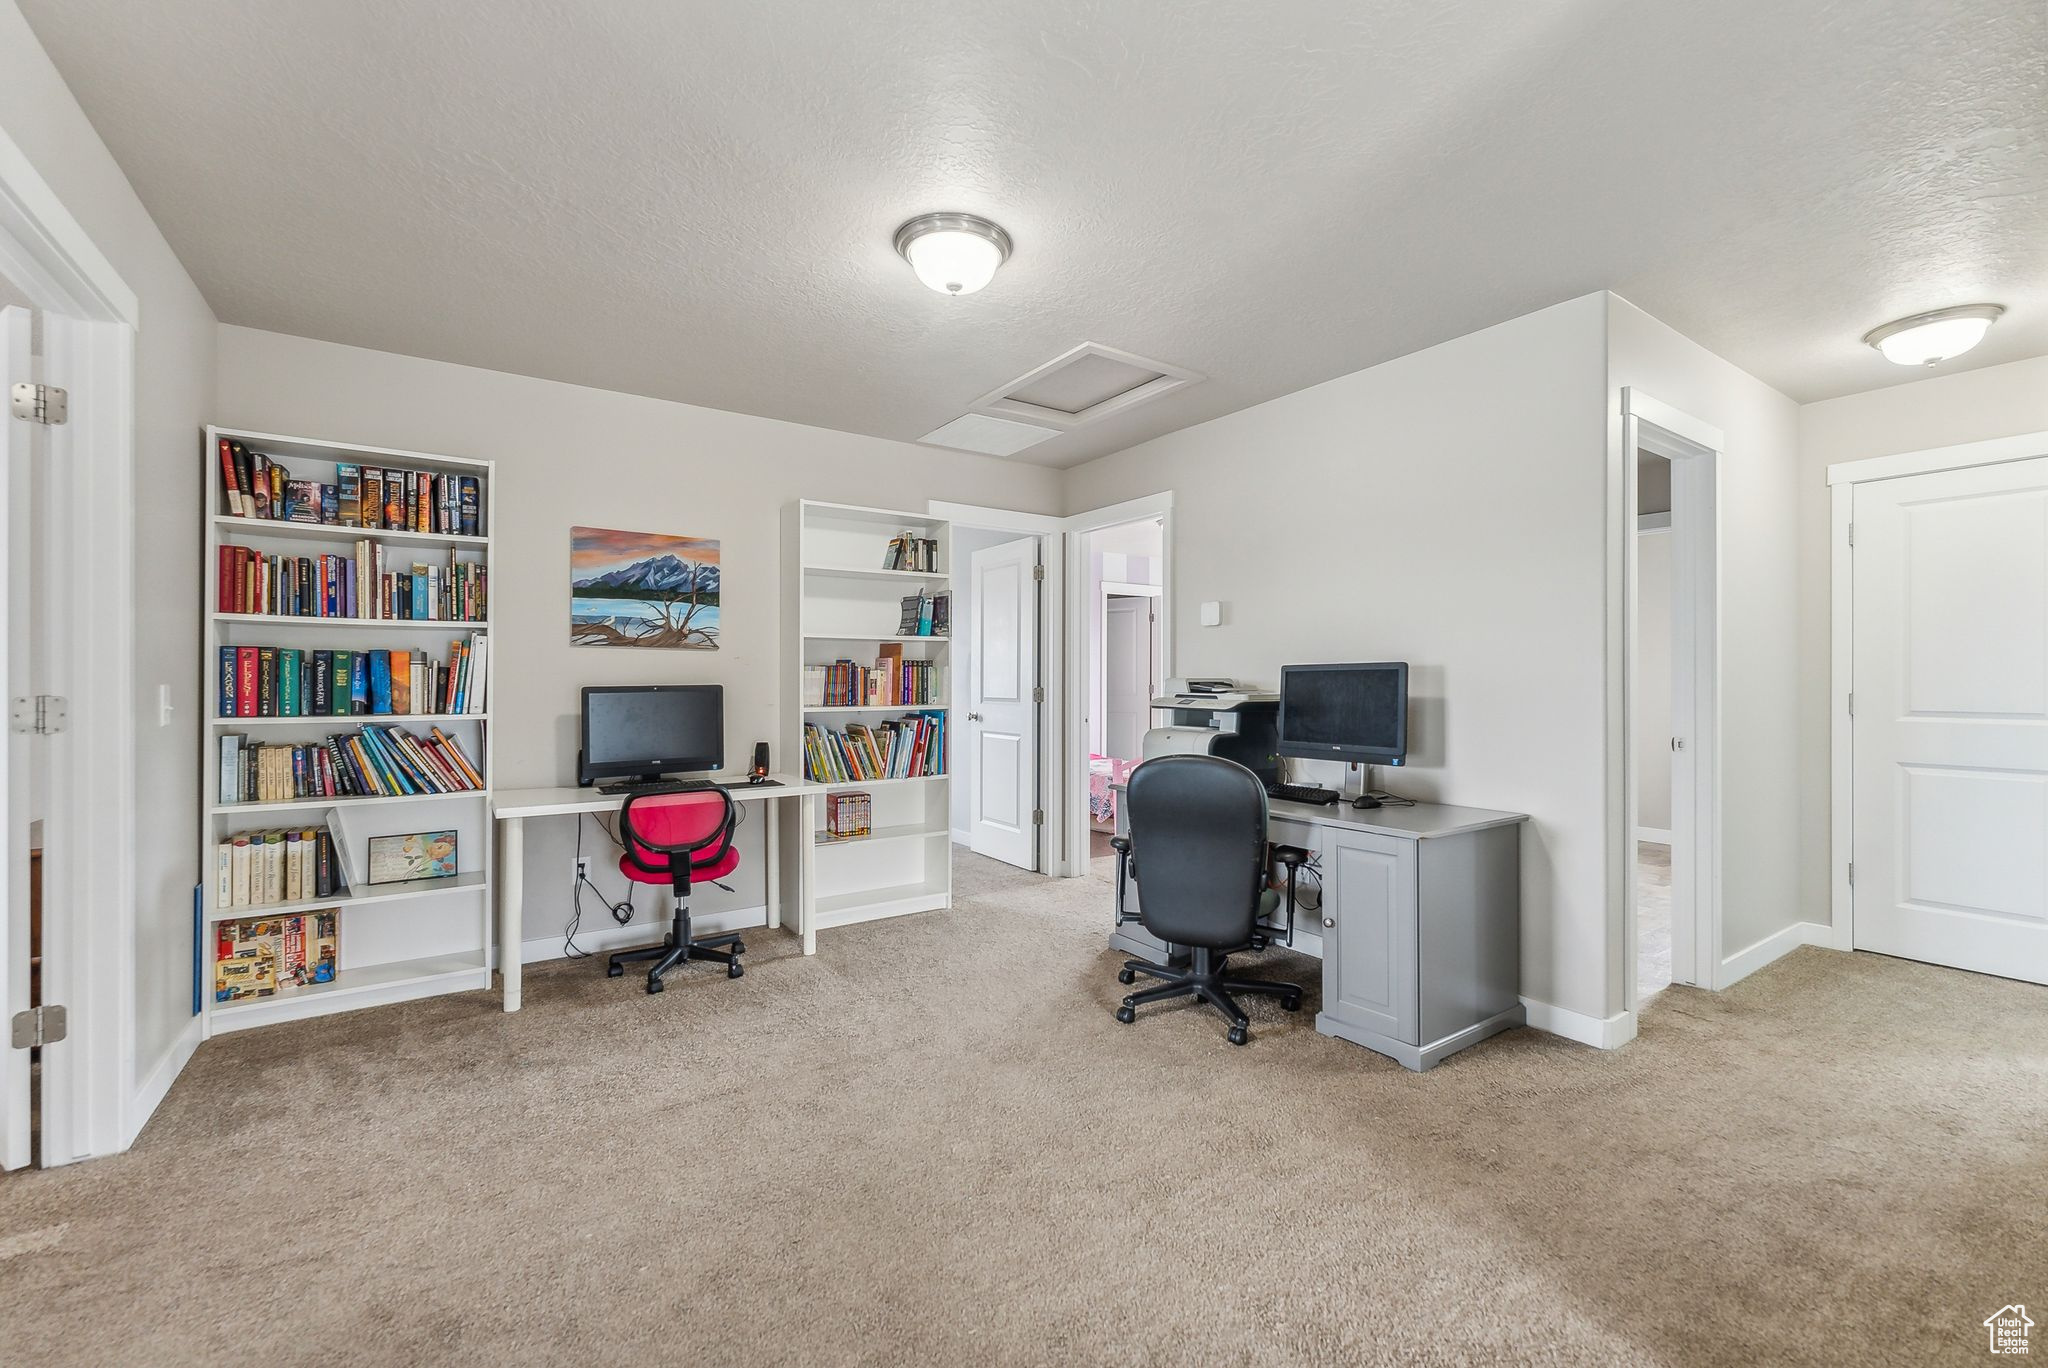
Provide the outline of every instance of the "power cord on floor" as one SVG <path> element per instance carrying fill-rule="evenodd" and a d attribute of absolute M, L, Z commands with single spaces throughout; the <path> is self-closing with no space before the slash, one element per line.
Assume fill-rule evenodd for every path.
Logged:
<path fill-rule="evenodd" d="M 580 816 L 577 825 L 576 847 L 577 871 L 572 891 L 572 913 L 564 932 L 564 957 L 575 959 L 591 957 L 595 952 L 586 951 L 575 945 L 575 937 L 580 929 L 583 914 L 582 901 L 583 891 L 586 885 L 619 926 L 630 925 L 635 915 L 630 884 L 626 898 L 612 903 L 582 869 L 583 822 Z M 600 818 L 600 828 L 605 829 Z"/>

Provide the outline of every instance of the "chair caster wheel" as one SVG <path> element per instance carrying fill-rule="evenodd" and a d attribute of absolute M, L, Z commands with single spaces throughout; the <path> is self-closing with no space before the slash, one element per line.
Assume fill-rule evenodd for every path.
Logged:
<path fill-rule="evenodd" d="M 661 979 L 655 978 L 650 978 L 648 982 L 646 990 L 648 994 L 657 994 L 664 991 L 665 985 Z"/>
<path fill-rule="evenodd" d="M 1136 978 L 1135 972 L 1127 968 L 1119 971 L 1117 975 L 1118 983 L 1126 985 L 1130 985 L 1134 983 Z"/>
<path fill-rule="evenodd" d="M 614 963 L 607 965 L 607 976 L 614 978 L 623 976 L 624 971 L 622 965 Z"/>
<path fill-rule="evenodd" d="M 728 947 L 731 953 L 738 955 L 746 953 L 746 948 L 742 942 L 735 941 Z"/>
<path fill-rule="evenodd" d="M 1114 1017 L 1119 1023 L 1129 1024 L 1135 1021 L 1135 1009 L 1128 1005 L 1118 1007 Z"/>
<path fill-rule="evenodd" d="M 1301 1000 L 1299 996 L 1289 996 L 1283 998 L 1280 1005 L 1285 1012 L 1297 1012 L 1301 1006 Z"/>
<path fill-rule="evenodd" d="M 1247 1044 L 1249 1037 L 1247 1029 L 1242 1026 L 1235 1026 L 1228 1033 L 1228 1042 L 1236 1046 L 1242 1046 Z"/>
<path fill-rule="evenodd" d="M 729 965 L 727 971 L 727 975 L 729 979 L 736 979 L 744 976 L 744 967 L 739 963 L 736 962 Z"/>

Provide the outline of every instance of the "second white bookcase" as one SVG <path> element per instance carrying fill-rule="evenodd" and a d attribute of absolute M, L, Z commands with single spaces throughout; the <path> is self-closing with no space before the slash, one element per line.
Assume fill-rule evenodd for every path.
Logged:
<path fill-rule="evenodd" d="M 852 723 L 874 724 L 918 713 L 944 714 L 947 770 L 951 764 L 952 644 L 947 636 L 898 636 L 900 601 L 921 591 L 932 596 L 952 592 L 950 523 L 927 514 L 804 500 L 786 509 L 784 544 L 783 752 L 792 771 L 806 773 L 805 724 L 841 729 Z M 949 773 L 928 776 L 831 784 L 835 792 L 868 792 L 874 801 L 869 837 L 830 840 L 822 827 L 826 804 L 817 803 L 819 825 L 809 832 L 816 926 L 820 929 L 951 906 Z M 845 660 L 871 668 L 888 644 L 901 645 L 905 660 L 931 662 L 938 684 L 935 702 L 887 707 L 826 706 L 805 690 L 806 669 Z M 930 570 L 893 570 L 886 566 L 890 541 L 905 534 L 937 542 L 936 558 Z"/>

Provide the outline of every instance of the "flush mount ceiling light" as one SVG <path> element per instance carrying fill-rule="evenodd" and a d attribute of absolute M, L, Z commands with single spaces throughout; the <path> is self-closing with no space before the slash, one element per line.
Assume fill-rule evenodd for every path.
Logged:
<path fill-rule="evenodd" d="M 1880 326 L 1865 335 L 1863 340 L 1896 364 L 1911 366 L 1931 366 L 1969 351 L 1981 341 L 1992 322 L 2004 312 L 2002 305 L 1974 304 L 1921 313 Z"/>
<path fill-rule="evenodd" d="M 931 213 L 911 219 L 896 230 L 894 245 L 923 283 L 935 291 L 955 295 L 973 293 L 987 284 L 1011 252 L 1012 242 L 1003 228 L 987 219 L 964 213 Z"/>

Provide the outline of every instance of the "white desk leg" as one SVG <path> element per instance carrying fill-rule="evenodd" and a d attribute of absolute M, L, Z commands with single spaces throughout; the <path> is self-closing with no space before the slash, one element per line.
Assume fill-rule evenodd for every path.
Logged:
<path fill-rule="evenodd" d="M 798 892 L 804 955 L 816 954 L 816 905 L 815 842 L 810 834 L 817 829 L 817 794 L 808 794 L 803 797 L 800 852 L 801 886 Z"/>
<path fill-rule="evenodd" d="M 502 873 L 499 885 L 499 952 L 504 1012 L 516 1012 L 521 1006 L 523 894 L 523 817 L 503 819 L 500 824 Z"/>
<path fill-rule="evenodd" d="M 761 804 L 767 815 L 765 844 L 766 854 L 766 924 L 768 929 L 779 929 L 782 924 L 780 897 L 780 828 L 784 815 L 782 803 L 770 798 Z"/>

